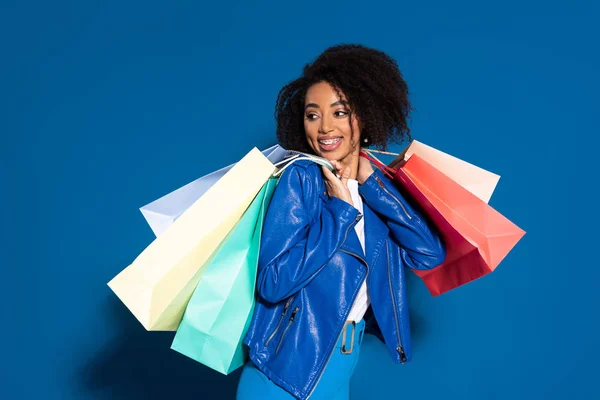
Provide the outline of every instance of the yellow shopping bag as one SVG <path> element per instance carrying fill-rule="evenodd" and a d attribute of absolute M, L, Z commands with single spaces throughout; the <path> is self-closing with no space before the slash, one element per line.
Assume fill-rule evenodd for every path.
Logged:
<path fill-rule="evenodd" d="M 241 160 L 175 221 L 162 235 L 156 238 L 132 263 L 107 284 L 147 330 L 160 331 L 175 331 L 180 323 L 186 306 L 195 289 L 208 262 L 244 213 L 276 168 L 256 147 Z"/>

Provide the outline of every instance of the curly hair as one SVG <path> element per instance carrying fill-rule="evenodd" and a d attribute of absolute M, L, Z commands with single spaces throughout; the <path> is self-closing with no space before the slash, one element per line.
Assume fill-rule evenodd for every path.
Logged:
<path fill-rule="evenodd" d="M 390 142 L 400 143 L 411 138 L 408 122 L 412 108 L 408 96 L 408 88 L 395 60 L 381 51 L 355 44 L 342 44 L 328 48 L 310 64 L 304 66 L 302 76 L 286 85 L 279 92 L 275 108 L 275 117 L 277 121 L 277 138 L 283 147 L 292 150 L 313 153 L 306 138 L 304 130 L 304 104 L 307 91 L 312 85 L 321 82 L 327 82 L 335 89 L 340 99 L 342 93 L 346 96 L 351 118 L 354 113 L 362 123 L 361 142 L 364 146 L 373 146 L 384 151 Z"/>

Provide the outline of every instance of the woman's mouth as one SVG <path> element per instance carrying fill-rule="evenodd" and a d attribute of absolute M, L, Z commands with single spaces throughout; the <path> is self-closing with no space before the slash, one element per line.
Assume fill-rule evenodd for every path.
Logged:
<path fill-rule="evenodd" d="M 324 139 L 320 139 L 318 140 L 319 146 L 321 150 L 326 152 L 336 150 L 340 145 L 343 138 L 339 137 L 339 138 Z"/>

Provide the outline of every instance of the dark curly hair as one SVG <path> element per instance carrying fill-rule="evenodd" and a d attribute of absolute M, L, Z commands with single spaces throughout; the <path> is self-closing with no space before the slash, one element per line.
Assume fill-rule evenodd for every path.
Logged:
<path fill-rule="evenodd" d="M 279 92 L 275 109 L 275 117 L 277 121 L 277 138 L 283 147 L 292 150 L 313 153 L 306 139 L 304 128 L 304 104 L 307 91 L 312 85 L 323 81 L 331 84 L 341 99 L 341 92 L 346 96 L 351 118 L 354 112 L 363 125 L 361 132 L 361 144 L 365 147 L 370 145 L 385 151 L 389 142 L 401 143 L 404 139 L 411 140 L 410 129 L 408 125 L 409 114 L 412 109 L 408 96 L 408 88 L 395 60 L 381 51 L 355 44 L 344 44 L 329 47 L 311 64 L 304 65 L 302 76 L 286 85 Z"/>

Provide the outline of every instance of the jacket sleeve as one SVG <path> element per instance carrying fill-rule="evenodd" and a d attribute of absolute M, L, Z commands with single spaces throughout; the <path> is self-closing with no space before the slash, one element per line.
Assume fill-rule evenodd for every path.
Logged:
<path fill-rule="evenodd" d="M 258 265 L 257 291 L 262 298 L 271 303 L 276 303 L 291 296 L 309 283 L 328 262 L 335 252 L 343 243 L 349 230 L 355 225 L 362 216 L 353 206 L 337 198 L 331 197 L 325 203 L 320 214 L 312 217 L 309 211 L 316 209 L 319 198 L 317 180 L 308 176 L 315 172 L 320 174 L 318 167 L 310 174 L 303 167 L 291 166 L 281 177 L 268 209 L 265 219 Z"/>
<path fill-rule="evenodd" d="M 445 247 L 435 227 L 429 223 L 416 209 L 412 207 L 391 180 L 384 176 L 381 171 L 375 170 L 359 189 L 364 200 L 386 223 L 389 229 L 392 240 L 399 245 L 404 262 L 412 269 L 431 269 L 441 264 L 446 257 Z"/>

